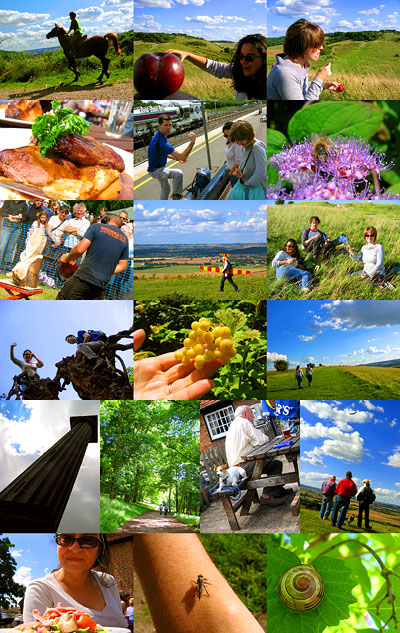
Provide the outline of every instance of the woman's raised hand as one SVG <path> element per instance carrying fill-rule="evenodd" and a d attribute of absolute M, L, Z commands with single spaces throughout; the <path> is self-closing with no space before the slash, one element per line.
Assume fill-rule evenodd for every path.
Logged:
<path fill-rule="evenodd" d="M 183 62 L 189 53 L 190 52 L 174 49 L 169 49 L 164 52 L 175 55 L 177 57 Z"/>

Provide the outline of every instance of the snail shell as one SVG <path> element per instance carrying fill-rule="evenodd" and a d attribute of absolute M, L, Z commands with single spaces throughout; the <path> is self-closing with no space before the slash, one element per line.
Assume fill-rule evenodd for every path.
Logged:
<path fill-rule="evenodd" d="M 285 606 L 294 611 L 302 613 L 309 611 L 319 606 L 323 598 L 324 592 L 324 587 L 323 580 L 312 565 L 303 565 L 294 566 L 285 572 L 279 582 L 279 595 Z"/>

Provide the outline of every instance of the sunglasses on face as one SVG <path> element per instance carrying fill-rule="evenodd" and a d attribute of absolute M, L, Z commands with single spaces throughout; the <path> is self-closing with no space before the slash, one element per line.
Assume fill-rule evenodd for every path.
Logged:
<path fill-rule="evenodd" d="M 286 248 L 289 249 L 294 249 L 295 248 L 294 245 L 286 245 Z"/>
<path fill-rule="evenodd" d="M 249 54 L 245 55 L 241 54 L 238 56 L 239 60 L 240 61 L 244 60 L 247 62 L 252 62 L 256 59 L 259 58 L 261 58 L 261 56 L 256 56 L 252 54 Z"/>
<path fill-rule="evenodd" d="M 371 238 L 375 236 L 372 234 L 365 234 L 364 236 L 365 238 L 370 237 Z"/>
<path fill-rule="evenodd" d="M 90 536 L 90 535 L 78 537 L 74 537 L 73 535 L 65 534 L 57 534 L 54 538 L 57 544 L 63 547 L 70 547 L 77 541 L 79 544 L 80 548 L 87 549 L 92 549 L 98 546 L 100 540 L 95 536 Z"/>

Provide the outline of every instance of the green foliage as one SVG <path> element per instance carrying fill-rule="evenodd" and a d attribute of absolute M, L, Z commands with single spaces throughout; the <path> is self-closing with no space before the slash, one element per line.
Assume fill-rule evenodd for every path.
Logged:
<path fill-rule="evenodd" d="M 183 523 L 195 528 L 200 528 L 200 517 L 198 516 L 189 515 L 185 514 L 174 514 L 174 518 L 175 518 L 181 523 Z"/>
<path fill-rule="evenodd" d="M 288 370 L 289 366 L 289 363 L 286 361 L 282 359 L 279 359 L 274 362 L 274 366 L 277 371 L 284 371 Z"/>
<path fill-rule="evenodd" d="M 280 623 L 288 624 L 287 631 L 335 633 L 350 633 L 383 630 L 383 624 L 388 621 L 392 614 L 392 605 L 386 596 L 386 571 L 391 591 L 394 595 L 394 608 L 397 618 L 400 607 L 400 579 L 390 572 L 398 573 L 400 562 L 400 534 L 334 534 L 313 534 L 271 535 L 268 541 L 268 592 L 269 622 L 272 627 L 272 617 L 277 621 L 280 612 Z M 319 607 L 305 615 L 314 618 L 311 628 L 303 624 L 305 616 L 293 612 L 295 620 L 288 614 L 292 613 L 281 602 L 276 591 L 279 572 L 300 562 L 313 565 L 323 578 L 325 585 L 325 595 L 321 605 L 329 606 L 329 625 L 326 626 L 326 606 L 321 612 Z M 347 607 L 341 607 L 349 613 L 340 616 L 341 622 L 335 624 L 331 621 L 340 606 L 343 596 L 347 598 Z M 388 625 L 384 630 L 395 631 L 395 619 L 390 619 Z M 375 623 L 375 628 L 367 629 L 366 624 L 372 624 L 371 617 Z M 376 608 L 380 600 L 383 600 L 378 614 Z M 347 571 L 342 578 L 340 568 Z M 374 556 L 367 550 L 366 545 L 374 552 Z M 294 624 L 289 629 L 289 624 L 293 619 Z M 383 567 L 385 577 L 381 572 Z"/>
<path fill-rule="evenodd" d="M 101 532 L 110 533 L 116 532 L 119 528 L 129 520 L 152 508 L 144 504 L 138 503 L 127 503 L 120 499 L 109 499 L 109 497 L 105 495 L 100 495 L 100 520 Z"/>
<path fill-rule="evenodd" d="M 233 539 L 230 535 L 222 534 L 212 534 L 208 535 L 200 535 L 201 541 L 214 563 L 232 587 L 235 592 L 253 614 L 266 613 L 266 536 L 258 534 L 247 535 L 243 534 L 236 534 Z"/>
<path fill-rule="evenodd" d="M 15 582 L 13 579 L 17 566 L 16 562 L 10 553 L 10 549 L 15 547 L 7 537 L 0 539 L 0 607 L 7 608 L 14 604 L 16 598 L 23 598 L 25 591 L 25 587 Z"/>
<path fill-rule="evenodd" d="M 238 352 L 228 365 L 223 366 L 213 377 L 214 387 L 210 394 L 218 398 L 255 399 L 265 396 L 265 384 L 266 342 L 265 338 L 266 304 L 265 300 L 232 302 L 200 301 L 177 293 L 162 297 L 158 300 L 142 302 L 143 311 L 135 311 L 135 327 L 144 329 L 147 337 L 141 349 L 141 359 L 145 352 L 158 355 L 179 349 L 191 328 L 191 323 L 204 315 L 214 325 L 227 325 L 233 332 L 232 337 Z"/>
<path fill-rule="evenodd" d="M 78 133 L 83 135 L 88 133 L 91 124 L 75 114 L 71 108 L 61 107 L 61 101 L 52 101 L 52 114 L 47 114 L 37 117 L 32 127 L 32 134 L 37 139 L 41 155 L 45 156 L 48 149 L 54 146 L 60 136 Z"/>

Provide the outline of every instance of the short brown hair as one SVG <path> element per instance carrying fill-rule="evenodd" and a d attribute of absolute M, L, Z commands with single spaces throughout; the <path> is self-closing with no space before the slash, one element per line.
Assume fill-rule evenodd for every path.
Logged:
<path fill-rule="evenodd" d="M 170 121 L 172 120 L 170 116 L 166 114 L 163 114 L 158 117 L 158 124 L 160 125 L 165 121 Z"/>
<path fill-rule="evenodd" d="M 284 41 L 283 48 L 284 52 L 288 57 L 293 59 L 298 58 L 304 58 L 307 49 L 321 46 L 324 41 L 324 33 L 318 25 L 312 23 L 305 19 L 300 19 L 291 25 L 287 30 Z"/>
<path fill-rule="evenodd" d="M 376 228 L 372 226 L 368 226 L 364 231 L 364 239 L 365 237 L 367 232 L 372 235 L 373 235 L 375 241 L 377 237 L 377 230 Z"/>
<path fill-rule="evenodd" d="M 234 142 L 246 140 L 251 141 L 255 139 L 255 132 L 253 126 L 247 121 L 241 120 L 234 122 L 230 130 L 229 138 L 231 142 Z"/>

